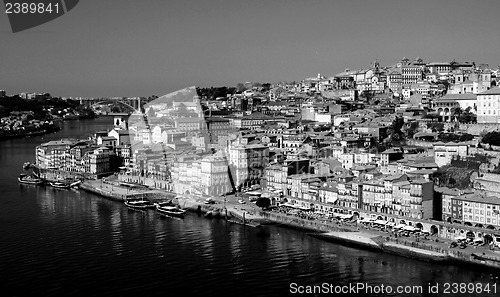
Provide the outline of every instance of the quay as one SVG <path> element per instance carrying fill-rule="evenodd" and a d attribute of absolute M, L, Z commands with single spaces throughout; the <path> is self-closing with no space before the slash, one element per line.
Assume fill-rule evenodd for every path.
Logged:
<path fill-rule="evenodd" d="M 429 238 L 397 237 L 382 231 L 368 228 L 360 224 L 347 224 L 334 221 L 308 219 L 295 216 L 261 209 L 253 204 L 238 204 L 237 197 L 230 195 L 224 198 L 214 196 L 215 204 L 206 204 L 204 198 L 191 195 L 176 196 L 176 194 L 163 191 L 150 189 L 146 187 L 134 189 L 121 185 L 115 181 L 106 181 L 100 180 L 87 180 L 80 185 L 80 189 L 117 201 L 122 201 L 128 198 L 142 197 L 155 201 L 170 199 L 184 209 L 201 214 L 205 214 L 210 211 L 219 211 L 221 218 L 226 218 L 229 222 L 252 227 L 259 227 L 264 225 L 279 226 L 306 231 L 309 235 L 321 240 L 330 241 L 339 243 L 426 261 L 434 261 L 465 264 L 496 269 L 500 269 L 500 252 L 491 250 L 486 246 L 469 246 L 464 249 L 450 248 L 451 240 L 430 236 Z"/>

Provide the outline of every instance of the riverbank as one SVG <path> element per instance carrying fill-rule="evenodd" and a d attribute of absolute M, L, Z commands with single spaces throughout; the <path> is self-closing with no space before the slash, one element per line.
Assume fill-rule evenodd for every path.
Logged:
<path fill-rule="evenodd" d="M 0 135 L 0 140 L 6 139 L 10 139 L 27 137 L 43 135 L 56 132 L 60 130 L 60 127 L 56 126 L 53 127 L 53 128 L 41 130 L 39 131 L 35 131 L 27 133 L 15 134 L 6 134 Z"/>
<path fill-rule="evenodd" d="M 237 204 L 236 197 L 228 196 L 224 198 L 215 196 L 215 204 L 206 204 L 204 198 L 193 196 L 176 196 L 172 193 L 158 190 L 144 189 L 131 189 L 115 183 L 105 183 L 100 180 L 93 180 L 81 183 L 80 188 L 104 197 L 118 201 L 135 197 L 145 197 L 153 201 L 158 201 L 170 199 L 184 209 L 201 214 L 205 214 L 209 212 L 218 212 L 220 216 L 236 223 L 253 227 L 259 227 L 263 225 L 281 226 L 305 231 L 310 235 L 320 239 L 368 249 L 426 261 L 434 261 L 464 264 L 500 269 L 500 252 L 489 250 L 489 246 L 476 247 L 470 246 L 464 249 L 449 248 L 451 241 L 435 237 L 426 238 L 412 237 L 396 237 L 389 233 L 378 230 L 374 230 L 356 225 L 347 225 L 332 221 L 312 220 L 270 211 L 264 211 L 252 204 Z"/>

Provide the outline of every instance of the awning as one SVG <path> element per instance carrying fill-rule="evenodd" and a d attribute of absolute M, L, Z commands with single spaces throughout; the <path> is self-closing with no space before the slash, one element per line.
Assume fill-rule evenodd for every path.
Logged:
<path fill-rule="evenodd" d="M 385 225 L 387 222 L 383 220 L 376 220 L 372 223 L 377 224 Z"/>

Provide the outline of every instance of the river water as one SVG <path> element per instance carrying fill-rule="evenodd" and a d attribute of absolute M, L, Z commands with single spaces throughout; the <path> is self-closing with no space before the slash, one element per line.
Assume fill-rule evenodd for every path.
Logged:
<path fill-rule="evenodd" d="M 372 285 L 372 294 L 366 294 L 366 290 L 334 295 L 341 296 L 496 296 L 500 294 L 499 273 L 476 268 L 430 263 L 344 246 L 315 239 L 300 231 L 268 226 L 260 230 L 233 224 L 220 220 L 210 220 L 191 213 L 183 220 L 161 218 L 153 212 L 143 213 L 130 211 L 120 203 L 76 190 L 63 190 L 42 186 L 20 185 L 16 179 L 25 161 L 34 161 L 35 145 L 64 137 L 86 137 L 98 130 L 110 128 L 113 118 L 101 117 L 96 119 L 64 122 L 62 130 L 50 135 L 0 141 L 0 296 L 139 296 L 195 296 L 281 296 L 294 295 L 303 286 L 324 285 L 341 286 Z M 443 293 L 446 283 L 489 284 L 491 293 L 474 291 L 461 294 Z M 398 286 L 420 286 L 422 291 L 405 294 L 395 293 L 374 293 L 383 285 L 394 289 Z M 438 286 L 438 294 L 429 294 L 429 284 Z M 315 296 L 328 294 L 309 294 Z"/>

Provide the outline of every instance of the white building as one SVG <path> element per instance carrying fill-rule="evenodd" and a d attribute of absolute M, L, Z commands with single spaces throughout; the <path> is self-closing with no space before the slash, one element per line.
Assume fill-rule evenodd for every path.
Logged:
<path fill-rule="evenodd" d="M 500 123 L 500 88 L 496 88 L 477 94 L 477 123 Z"/>

